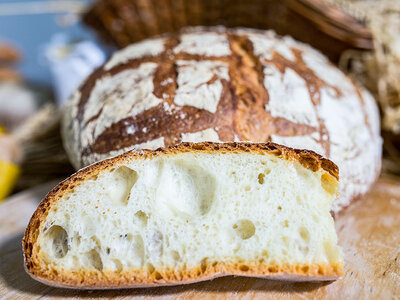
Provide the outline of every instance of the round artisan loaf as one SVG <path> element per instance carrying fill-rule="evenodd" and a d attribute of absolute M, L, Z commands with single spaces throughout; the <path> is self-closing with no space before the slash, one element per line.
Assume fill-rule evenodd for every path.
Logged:
<path fill-rule="evenodd" d="M 366 192 L 380 172 L 381 146 L 378 109 L 371 95 L 345 75 L 316 50 L 289 37 L 281 37 L 270 31 L 259 31 L 247 29 L 228 29 L 219 28 L 189 28 L 180 33 L 143 41 L 116 52 L 106 64 L 94 72 L 71 97 L 63 112 L 63 135 L 66 149 L 74 166 L 79 168 L 99 160 L 122 153 L 130 149 L 157 148 L 163 146 L 171 146 L 181 142 L 193 142 L 208 141 L 218 142 L 231 141 L 276 142 L 290 147 L 310 149 L 332 160 L 339 166 L 341 181 L 340 195 L 332 209 L 337 212 L 354 198 Z"/>

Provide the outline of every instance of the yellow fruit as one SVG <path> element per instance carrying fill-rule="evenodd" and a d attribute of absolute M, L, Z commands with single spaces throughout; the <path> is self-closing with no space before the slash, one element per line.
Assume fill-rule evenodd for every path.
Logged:
<path fill-rule="evenodd" d="M 20 172 L 20 168 L 16 165 L 13 164 L 9 162 L 1 161 L 0 159 L 0 202 L 6 198 L 11 191 L 17 179 Z"/>

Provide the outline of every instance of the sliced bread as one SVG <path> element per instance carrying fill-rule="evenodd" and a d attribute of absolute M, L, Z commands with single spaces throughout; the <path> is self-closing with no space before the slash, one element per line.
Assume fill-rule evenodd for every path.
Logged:
<path fill-rule="evenodd" d="M 185 143 L 174 147 L 130 152 L 95 164 L 81 170 L 55 187 L 40 204 L 29 223 L 23 241 L 26 271 L 34 278 L 46 284 L 77 288 L 116 288 L 139 287 L 188 283 L 226 275 L 239 275 L 288 280 L 333 280 L 342 274 L 342 259 L 330 210 L 338 190 L 338 170 L 335 164 L 311 151 L 294 149 L 271 143 Z"/>

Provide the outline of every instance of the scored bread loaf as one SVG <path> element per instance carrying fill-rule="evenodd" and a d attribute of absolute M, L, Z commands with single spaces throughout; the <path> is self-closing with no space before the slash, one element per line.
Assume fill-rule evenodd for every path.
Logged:
<path fill-rule="evenodd" d="M 367 91 L 355 83 L 327 60 L 322 54 L 308 46 L 290 38 L 277 36 L 271 31 L 261 31 L 246 29 L 229 29 L 219 28 L 191 28 L 179 33 L 143 41 L 116 52 L 107 63 L 92 74 L 72 96 L 63 113 L 63 140 L 71 161 L 77 169 L 96 161 L 135 149 L 166 147 L 182 142 L 196 142 L 209 141 L 216 142 L 239 141 L 264 142 L 271 141 L 291 147 L 310 149 L 330 159 L 339 166 L 341 175 L 341 189 L 339 198 L 333 203 L 333 210 L 337 212 L 354 198 L 365 193 L 380 172 L 381 146 L 378 110 L 373 98 Z"/>
<path fill-rule="evenodd" d="M 335 279 L 342 274 L 343 263 L 330 210 L 331 204 L 338 192 L 338 170 L 335 164 L 311 151 L 293 149 L 271 143 L 262 144 L 242 143 L 185 143 L 171 148 L 134 151 L 97 163 L 81 170 L 55 187 L 40 204 L 30 221 L 23 240 L 23 246 L 26 270 L 34 278 L 46 284 L 78 288 L 124 288 L 187 283 L 227 275 L 238 275 L 299 281 Z"/>

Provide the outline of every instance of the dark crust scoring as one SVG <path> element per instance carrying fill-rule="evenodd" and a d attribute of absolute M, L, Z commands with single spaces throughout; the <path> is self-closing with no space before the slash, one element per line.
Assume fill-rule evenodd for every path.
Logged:
<path fill-rule="evenodd" d="M 331 161 L 326 159 L 312 151 L 295 149 L 273 143 L 218 143 L 205 142 L 201 143 L 182 143 L 174 147 L 151 150 L 130 151 L 123 154 L 94 164 L 80 170 L 53 188 L 41 202 L 31 218 L 26 230 L 22 243 L 26 270 L 33 277 L 43 282 L 59 285 L 100 287 L 118 286 L 144 286 L 154 283 L 183 283 L 177 279 L 169 281 L 158 280 L 142 281 L 138 283 L 127 282 L 123 283 L 109 282 L 103 280 L 91 282 L 88 278 L 85 282 L 78 282 L 74 275 L 64 277 L 59 274 L 44 274 L 35 252 L 35 244 L 37 240 L 41 223 L 46 219 L 50 207 L 70 192 L 82 182 L 89 179 L 94 178 L 104 170 L 111 169 L 135 159 L 150 159 L 157 156 L 167 156 L 182 153 L 207 153 L 214 154 L 237 153 L 247 153 L 259 155 L 273 155 L 281 159 L 292 161 L 297 161 L 306 168 L 314 172 L 322 169 L 339 181 L 338 167 Z M 337 276 L 342 274 L 342 266 L 319 265 L 307 266 L 308 271 L 304 271 L 303 266 L 270 266 L 266 265 L 256 266 L 252 269 L 253 273 L 241 270 L 239 266 L 221 263 L 219 268 L 210 273 L 186 278 L 183 282 L 203 279 L 232 274 L 252 276 L 270 276 L 276 274 L 294 274 L 308 276 Z M 167 273 L 163 278 L 168 278 Z"/>
<path fill-rule="evenodd" d="M 340 89 L 322 80 L 304 61 L 301 47 L 291 46 L 291 51 L 295 59 L 291 61 L 274 50 L 270 60 L 254 54 L 254 47 L 249 38 L 250 33 L 265 35 L 265 31 L 249 30 L 242 32 L 236 29 L 220 28 L 187 28 L 176 34 L 167 34 L 162 37 L 166 38 L 164 51 L 157 55 L 146 55 L 142 57 L 130 59 L 107 70 L 102 66 L 93 73 L 81 87 L 81 97 L 78 104 L 78 130 L 75 134 L 79 137 L 89 122 L 97 122 L 99 114 L 84 122 L 83 117 L 89 97 L 97 80 L 106 76 L 114 75 L 126 70 L 137 69 L 142 63 L 151 62 L 158 64 L 153 80 L 154 88 L 153 94 L 162 100 L 161 104 L 144 111 L 134 116 L 113 120 L 112 124 L 96 137 L 93 142 L 84 148 L 79 148 L 80 153 L 68 154 L 76 156 L 82 167 L 85 161 L 93 162 L 96 154 L 104 154 L 125 149 L 163 137 L 165 146 L 172 146 L 181 142 L 181 134 L 198 132 L 213 127 L 218 134 L 219 140 L 224 142 L 233 141 L 235 136 L 241 141 L 264 142 L 271 141 L 271 135 L 286 137 L 309 135 L 313 133 L 318 134 L 316 140 L 324 150 L 324 155 L 330 158 L 330 138 L 329 133 L 317 110 L 321 100 L 321 91 L 324 86 L 332 91 L 332 96 L 339 98 L 343 95 Z M 210 61 L 222 62 L 228 64 L 229 80 L 221 79 L 223 90 L 215 113 L 191 106 L 180 106 L 173 102 L 178 88 L 177 81 L 178 70 L 176 64 L 177 60 Z M 274 65 L 283 75 L 289 68 L 305 81 L 314 111 L 309 112 L 316 116 L 318 124 L 313 126 L 296 122 L 280 117 L 273 117 L 267 107 L 269 100 L 269 92 L 264 85 L 264 67 Z M 214 32 L 226 36 L 231 51 L 231 55 L 217 56 L 194 55 L 184 52 L 174 53 L 174 49 L 180 42 L 181 34 L 188 33 Z M 364 99 L 361 92 L 356 92 L 362 107 Z M 363 110 L 366 126 L 371 129 L 367 119 L 367 113 Z M 136 128 L 135 133 L 129 133 L 127 128 Z M 160 85 L 166 79 L 171 79 L 171 83 Z M 175 107 L 169 111 L 164 108 L 171 105 Z M 75 143 L 71 139 L 65 143 Z M 185 118 L 179 118 L 182 113 Z M 274 39 L 281 39 L 278 35 Z"/>

